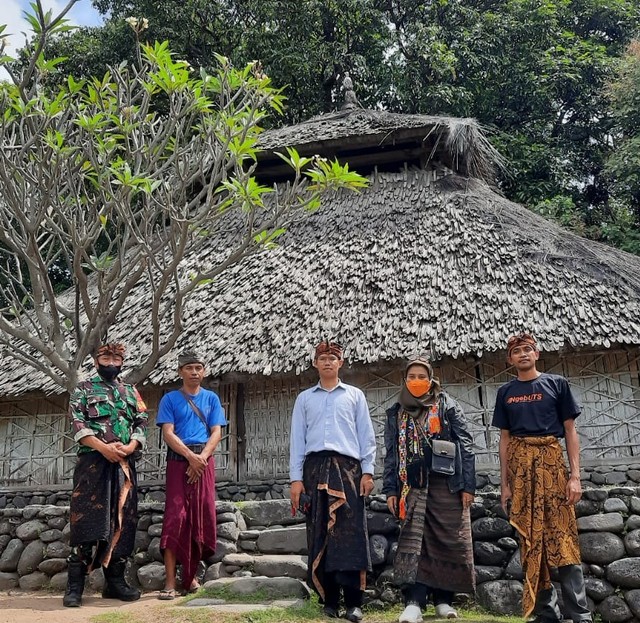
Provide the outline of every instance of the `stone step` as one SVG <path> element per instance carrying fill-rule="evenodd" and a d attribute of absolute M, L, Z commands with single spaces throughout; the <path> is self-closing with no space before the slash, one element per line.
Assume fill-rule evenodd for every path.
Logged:
<path fill-rule="evenodd" d="M 289 554 L 273 555 L 252 555 L 245 553 L 227 554 L 222 561 L 224 565 L 231 567 L 238 567 L 241 569 L 249 569 L 259 576 L 265 576 L 271 578 L 276 578 L 283 577 L 305 579 L 307 574 L 307 556 Z"/>
<path fill-rule="evenodd" d="M 241 577 L 223 578 L 209 581 L 204 584 L 205 589 L 215 590 L 217 588 L 223 588 L 235 595 L 253 595 L 257 592 L 261 592 L 269 599 L 305 599 L 310 596 L 310 592 L 305 583 L 298 579 L 291 577 L 256 576 L 252 577 Z"/>

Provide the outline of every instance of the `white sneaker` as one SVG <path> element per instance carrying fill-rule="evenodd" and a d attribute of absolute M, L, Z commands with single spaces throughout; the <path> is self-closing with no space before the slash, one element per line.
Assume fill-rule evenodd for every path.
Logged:
<path fill-rule="evenodd" d="M 421 623 L 423 619 L 420 607 L 414 603 L 409 603 L 405 608 L 399 618 L 399 623 Z"/>
<path fill-rule="evenodd" d="M 458 612 L 450 605 L 445 603 L 443 604 L 439 604 L 435 606 L 436 617 L 439 618 L 453 619 L 458 618 Z"/>

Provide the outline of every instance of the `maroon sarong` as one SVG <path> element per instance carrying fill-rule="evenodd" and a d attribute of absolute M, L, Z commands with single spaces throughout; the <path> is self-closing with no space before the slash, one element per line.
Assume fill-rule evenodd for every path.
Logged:
<path fill-rule="evenodd" d="M 212 556 L 215 552 L 216 540 L 215 477 L 214 458 L 210 457 L 206 468 L 199 479 L 193 484 L 188 484 L 186 472 L 189 465 L 187 461 L 167 460 L 166 493 L 165 511 L 160 546 L 162 550 L 169 549 L 176 554 L 177 562 L 182 565 L 182 579 L 183 587 L 188 590 L 197 572 L 199 562 Z"/>

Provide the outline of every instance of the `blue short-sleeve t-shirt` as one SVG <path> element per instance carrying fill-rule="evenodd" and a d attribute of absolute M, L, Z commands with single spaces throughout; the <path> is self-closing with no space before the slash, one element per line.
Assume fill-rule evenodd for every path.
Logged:
<path fill-rule="evenodd" d="M 500 388 L 497 395 L 492 425 L 501 429 L 509 430 L 510 434 L 517 437 L 530 436 L 544 436 L 551 435 L 564 438 L 564 422 L 578 417 L 581 411 L 572 393 L 567 380 L 559 375 L 543 373 L 537 378 L 530 381 L 521 381 L 516 378 Z"/>
<path fill-rule="evenodd" d="M 176 390 L 164 395 L 161 399 L 156 420 L 157 426 L 167 423 L 173 424 L 175 433 L 186 445 L 206 443 L 209 437 L 208 432 L 204 424 L 193 409 L 182 391 Z M 194 402 L 206 419 L 209 427 L 226 425 L 226 418 L 219 398 L 215 392 L 201 388 L 196 395 L 189 395 L 190 399 Z"/>

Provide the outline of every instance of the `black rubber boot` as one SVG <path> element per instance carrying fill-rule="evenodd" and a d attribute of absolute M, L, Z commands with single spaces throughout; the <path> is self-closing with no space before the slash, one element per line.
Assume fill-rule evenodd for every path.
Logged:
<path fill-rule="evenodd" d="M 124 577 L 126 561 L 122 560 L 117 560 L 110 563 L 108 567 L 103 567 L 105 582 L 102 594 L 102 598 L 107 598 L 118 599 L 122 601 L 134 601 L 139 599 L 141 595 L 140 591 L 128 585 Z"/>
<path fill-rule="evenodd" d="M 66 590 L 63 599 L 63 605 L 66 607 L 77 607 L 81 606 L 85 582 L 85 578 L 87 571 L 87 566 L 84 562 L 77 560 L 69 560 L 68 565 L 68 580 Z"/>

